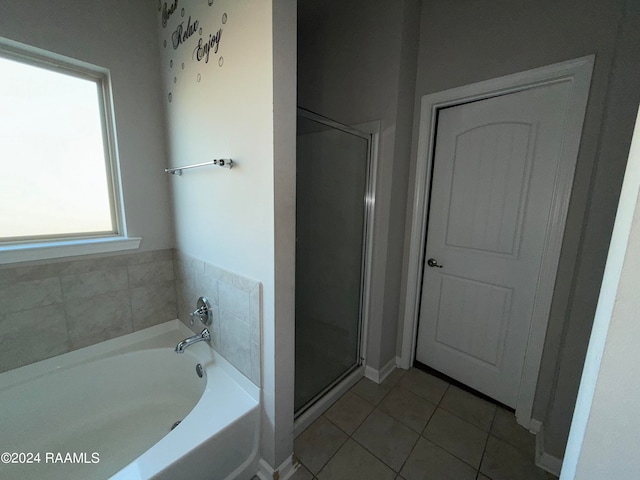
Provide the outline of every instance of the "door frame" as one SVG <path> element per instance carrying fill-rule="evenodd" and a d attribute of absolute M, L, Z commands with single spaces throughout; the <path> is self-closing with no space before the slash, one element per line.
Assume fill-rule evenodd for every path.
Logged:
<path fill-rule="evenodd" d="M 532 88 L 562 82 L 571 82 L 572 86 L 567 109 L 567 120 L 555 182 L 548 227 L 544 243 L 542 263 L 538 280 L 516 409 L 517 422 L 528 428 L 536 428 L 532 423 L 532 410 L 555 283 L 563 237 L 589 91 L 595 55 L 590 55 L 576 59 L 423 96 L 421 100 L 421 108 L 414 189 L 412 201 L 412 214 L 408 262 L 407 266 L 401 353 L 399 366 L 406 369 L 414 365 L 422 283 L 428 212 L 437 119 L 439 109 L 517 92 Z"/>

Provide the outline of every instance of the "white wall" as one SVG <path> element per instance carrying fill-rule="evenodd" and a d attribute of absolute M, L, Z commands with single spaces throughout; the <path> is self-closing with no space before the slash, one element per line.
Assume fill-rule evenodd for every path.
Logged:
<path fill-rule="evenodd" d="M 640 384 L 635 378 L 635 367 L 640 361 L 640 297 L 637 292 L 640 281 L 640 114 L 637 121 L 621 194 L 592 333 L 582 378 L 561 477 L 562 480 L 578 479 L 583 480 L 608 478 L 627 479 L 640 478 L 640 417 L 638 413 L 640 402 Z"/>
<path fill-rule="evenodd" d="M 175 166 L 202 162 L 218 158 L 233 158 L 233 170 L 209 167 L 185 171 L 183 176 L 171 178 L 175 213 L 176 246 L 180 251 L 246 277 L 252 278 L 262 283 L 262 375 L 263 395 L 262 456 L 275 468 L 292 452 L 293 398 L 293 269 L 292 265 L 295 187 L 295 137 L 295 87 L 295 65 L 288 60 L 295 52 L 295 3 L 291 20 L 290 1 L 249 0 L 241 2 L 217 0 L 210 6 L 204 1 L 187 0 L 179 3 L 178 11 L 169 18 L 166 28 L 161 25 L 161 11 L 157 16 L 162 58 L 162 74 L 165 85 L 164 105 L 167 113 L 170 165 Z M 199 27 L 205 40 L 222 29 L 217 52 L 210 52 L 208 63 L 193 58 L 200 36 Z M 193 35 L 175 49 L 171 46 L 172 34 L 180 23 L 187 26 L 189 16 L 199 23 Z"/>
<path fill-rule="evenodd" d="M 176 248 L 188 254 L 263 283 L 265 311 L 273 312 L 274 227 L 273 206 L 273 99 L 271 33 L 271 2 L 258 1 L 238 2 L 218 0 L 211 7 L 205 2 L 180 1 L 178 11 L 171 16 L 165 29 L 160 25 L 160 11 L 157 22 L 162 46 L 167 39 L 167 48 L 161 48 L 165 94 L 162 99 L 167 115 L 170 166 L 177 166 L 203 162 L 218 158 L 233 158 L 234 165 L 232 170 L 210 167 L 185 171 L 181 177 L 171 177 L 176 227 Z M 223 29 L 218 52 L 210 54 L 208 63 L 193 60 L 192 55 L 200 37 L 197 32 L 175 51 L 171 46 L 171 37 L 178 24 L 187 23 L 189 15 L 203 30 L 202 38 L 207 39 L 210 33 Z M 226 25 L 222 23 L 222 16 L 227 13 Z M 180 9 L 185 8 L 185 17 L 181 17 Z"/>
<path fill-rule="evenodd" d="M 53 2 L 45 0 L 3 0 L 0 6 L 0 36 L 110 69 L 112 80 L 118 150 L 122 175 L 123 194 L 129 235 L 142 237 L 140 252 L 173 247 L 172 214 L 167 178 L 164 170 L 166 163 L 159 63 L 157 52 L 156 30 L 153 13 L 157 4 L 155 0 L 136 1 L 118 0 L 107 2 L 92 0 L 68 0 L 64 2 Z"/>

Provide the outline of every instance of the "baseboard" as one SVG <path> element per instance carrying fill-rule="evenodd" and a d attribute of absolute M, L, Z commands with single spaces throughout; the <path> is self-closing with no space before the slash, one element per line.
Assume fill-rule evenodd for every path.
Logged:
<path fill-rule="evenodd" d="M 532 418 L 530 421 L 528 430 L 534 435 L 538 435 L 542 428 L 542 424 L 543 423 L 538 420 Z"/>
<path fill-rule="evenodd" d="M 410 356 L 402 354 L 401 356 L 397 357 L 396 358 L 397 366 L 400 368 L 407 370 L 411 368 L 413 366 L 411 360 Z"/>
<path fill-rule="evenodd" d="M 275 471 L 264 459 L 260 459 L 259 464 L 259 470 L 255 475 L 262 480 L 286 480 L 294 475 L 295 471 L 300 467 L 300 463 L 294 460 L 293 455 L 290 455 Z"/>
<path fill-rule="evenodd" d="M 397 358 L 392 358 L 382 369 L 378 370 L 374 369 L 373 367 L 367 366 L 365 368 L 364 376 L 374 382 L 378 384 L 382 383 L 393 371 L 396 367 L 397 362 Z"/>
<path fill-rule="evenodd" d="M 532 428 L 534 427 L 533 422 L 538 422 L 538 432 L 536 435 L 536 441 L 535 464 L 539 467 L 548 472 L 559 477 L 562 466 L 562 460 L 546 452 L 545 453 L 544 440 L 544 425 L 535 420 L 532 420 Z"/>

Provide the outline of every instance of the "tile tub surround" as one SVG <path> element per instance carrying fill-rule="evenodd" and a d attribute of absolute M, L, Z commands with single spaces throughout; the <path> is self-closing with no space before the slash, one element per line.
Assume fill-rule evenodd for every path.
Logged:
<path fill-rule="evenodd" d="M 196 319 L 194 325 L 190 325 L 190 312 L 195 311 L 198 297 L 206 296 L 213 309 L 213 323 L 209 328 L 212 335 L 212 345 L 216 351 L 251 380 L 255 385 L 260 386 L 261 336 L 260 332 L 261 286 L 259 282 L 222 269 L 214 265 L 176 250 L 174 254 L 174 268 L 176 276 L 176 284 L 178 307 L 178 318 L 196 333 L 202 331 L 203 325 Z"/>
<path fill-rule="evenodd" d="M 407 371 L 396 369 L 381 385 L 364 378 L 347 392 L 320 417 L 295 439 L 294 452 L 301 465 L 290 480 L 367 480 L 371 479 L 410 480 L 550 480 L 558 478 L 534 466 L 534 436 L 518 425 L 512 413 L 427 373 L 414 369 Z"/>
<path fill-rule="evenodd" d="M 174 278 L 173 251 L 167 249 L 149 252 L 24 263 L 2 266 L 0 270 L 0 372 L 6 371 L 168 321 L 177 318 L 177 298 Z"/>

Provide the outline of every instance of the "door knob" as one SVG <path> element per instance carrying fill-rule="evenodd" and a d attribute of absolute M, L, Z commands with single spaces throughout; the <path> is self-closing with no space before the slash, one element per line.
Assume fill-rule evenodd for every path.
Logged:
<path fill-rule="evenodd" d="M 443 268 L 443 266 L 438 264 L 436 259 L 432 258 L 431 258 L 427 260 L 427 264 L 430 268 L 431 267 Z"/>

